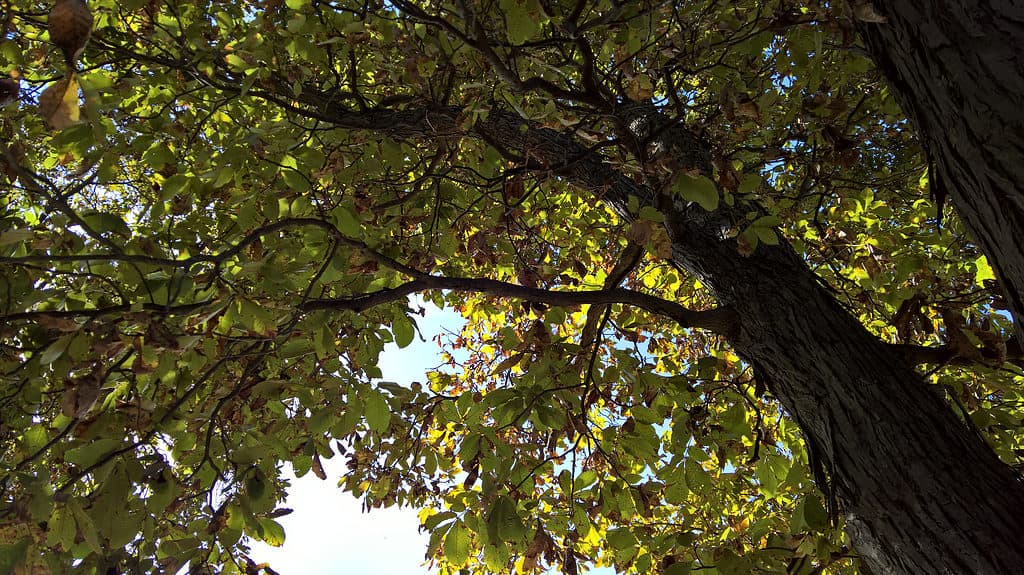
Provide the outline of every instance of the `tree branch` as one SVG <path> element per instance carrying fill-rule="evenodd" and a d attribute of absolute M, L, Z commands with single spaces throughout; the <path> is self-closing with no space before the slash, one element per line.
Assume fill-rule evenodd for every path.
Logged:
<path fill-rule="evenodd" d="M 334 239 L 342 244 L 359 251 L 368 258 L 386 267 L 417 278 L 423 273 L 374 250 L 363 242 L 345 235 L 328 221 L 314 218 L 286 218 L 269 223 L 252 231 L 241 240 L 223 251 L 215 254 L 201 254 L 180 260 L 137 254 L 126 254 L 120 253 L 108 254 L 54 255 L 31 255 L 15 257 L 0 256 L 0 264 L 42 263 L 55 262 L 120 261 L 178 268 L 187 270 L 197 263 L 211 263 L 218 265 L 241 252 L 254 241 L 273 232 L 292 227 L 310 226 L 323 229 Z"/>
<path fill-rule="evenodd" d="M 980 360 L 965 356 L 952 346 L 930 347 L 907 344 L 891 344 L 890 347 L 908 363 L 912 365 L 937 364 L 954 365 L 958 366 L 979 365 L 994 367 L 1003 360 L 1019 365 L 1023 364 L 1024 352 L 1015 343 L 1016 339 L 1011 339 L 1007 344 L 1005 355 L 998 358 L 986 353 L 986 348 L 978 348 L 978 356 Z"/>
<path fill-rule="evenodd" d="M 0 323 L 13 323 L 19 321 L 37 321 L 44 318 L 93 318 L 111 314 L 127 313 L 133 311 L 131 304 L 90 309 L 72 310 L 43 310 L 17 313 L 6 315 L 0 315 Z M 162 315 L 176 315 L 190 313 L 215 303 L 215 299 L 200 302 L 171 306 L 147 303 L 142 305 L 141 311 Z"/>
<path fill-rule="evenodd" d="M 528 287 L 490 279 L 455 277 L 423 276 L 396 287 L 346 298 L 311 300 L 299 305 L 301 311 L 330 310 L 344 310 L 360 312 L 378 305 L 401 300 L 414 293 L 430 290 L 445 290 L 488 294 L 493 296 L 514 298 L 557 306 L 574 306 L 590 304 L 624 304 L 634 306 L 675 321 L 682 327 L 707 329 L 718 334 L 727 334 L 737 327 L 735 315 L 727 307 L 701 311 L 691 310 L 676 303 L 645 294 L 621 288 L 586 291 L 554 291 Z"/>

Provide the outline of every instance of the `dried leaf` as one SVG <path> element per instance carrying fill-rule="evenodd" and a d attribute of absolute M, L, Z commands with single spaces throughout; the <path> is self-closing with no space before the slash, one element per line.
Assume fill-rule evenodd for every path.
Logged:
<path fill-rule="evenodd" d="M 855 19 L 865 22 L 874 23 L 887 23 L 887 18 L 879 14 L 870 0 L 853 0 L 852 3 L 853 14 Z"/>
<path fill-rule="evenodd" d="M 6 106 L 8 104 L 17 100 L 19 95 L 20 87 L 19 83 L 16 80 L 4 78 L 0 80 L 0 107 Z"/>
<path fill-rule="evenodd" d="M 69 69 L 74 69 L 74 63 L 85 47 L 90 37 L 94 19 L 86 3 L 82 0 L 57 0 L 48 18 L 48 27 L 51 41 L 62 51 Z"/>
<path fill-rule="evenodd" d="M 54 129 L 59 130 L 69 127 L 77 123 L 80 117 L 80 111 L 78 101 L 78 84 L 73 74 L 49 86 L 39 97 L 39 107 L 40 113 L 47 125 Z"/>
<path fill-rule="evenodd" d="M 314 475 L 321 480 L 326 480 L 327 476 L 324 469 L 320 458 L 318 454 L 314 453 L 312 458 L 312 462 L 311 469 Z"/>

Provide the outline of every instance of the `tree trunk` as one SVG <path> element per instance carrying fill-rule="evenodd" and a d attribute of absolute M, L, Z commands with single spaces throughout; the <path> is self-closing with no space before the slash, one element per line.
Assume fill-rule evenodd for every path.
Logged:
<path fill-rule="evenodd" d="M 984 251 L 1001 281 L 1016 322 L 1018 336 L 1024 336 L 1024 5 L 1015 0 L 919 0 L 913 1 L 875 3 L 885 23 L 858 22 L 858 28 L 871 55 L 887 79 L 919 134 L 937 170 L 937 180 L 930 183 L 936 191 L 947 190 L 959 215 Z"/>
<path fill-rule="evenodd" d="M 753 365 L 803 431 L 811 453 L 831 478 L 822 488 L 837 498 L 856 549 L 874 574 L 1003 574 L 1019 572 L 1024 563 L 1024 484 L 1014 470 L 1000 461 L 982 438 L 970 431 L 929 384 L 890 346 L 878 340 L 841 306 L 782 237 L 779 246 L 759 245 L 751 256 L 740 256 L 735 240 L 722 236 L 724 221 L 743 216 L 746 209 L 722 207 L 710 214 L 695 204 L 657 202 L 654 192 L 613 169 L 598 155 L 561 133 L 527 124 L 514 114 L 494 110 L 473 128 L 477 136 L 517 150 L 527 150 L 533 158 L 630 220 L 628 206 L 631 195 L 662 210 L 673 245 L 673 261 L 696 275 L 712 289 L 720 304 L 735 310 L 740 327 L 727 337 L 738 353 Z M 354 112 L 338 112 L 332 120 L 339 127 L 369 129 L 405 138 L 466 136 L 457 125 L 458 109 Z"/>

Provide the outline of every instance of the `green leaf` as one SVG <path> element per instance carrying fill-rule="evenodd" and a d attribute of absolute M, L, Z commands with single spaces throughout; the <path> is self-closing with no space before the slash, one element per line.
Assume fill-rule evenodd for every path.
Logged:
<path fill-rule="evenodd" d="M 273 547 L 279 547 L 283 545 L 285 541 L 285 531 L 282 525 L 270 518 L 264 517 L 260 517 L 258 521 L 261 533 L 260 538 L 262 541 Z"/>
<path fill-rule="evenodd" d="M 96 526 L 92 519 L 81 507 L 78 502 L 73 500 L 68 505 L 75 517 L 78 531 L 91 549 L 97 553 L 102 553 L 103 549 L 100 542 Z"/>
<path fill-rule="evenodd" d="M 691 571 L 691 567 L 688 563 L 678 562 L 671 565 L 663 571 L 663 575 L 690 575 Z"/>
<path fill-rule="evenodd" d="M 510 554 L 508 546 L 503 543 L 502 544 L 492 545 L 489 544 L 484 546 L 483 553 L 484 564 L 493 572 L 501 572 L 505 570 L 510 558 Z"/>
<path fill-rule="evenodd" d="M 282 359 L 292 358 L 301 356 L 310 353 L 314 352 L 314 344 L 310 339 L 302 338 L 296 338 L 286 341 L 277 351 L 277 356 Z"/>
<path fill-rule="evenodd" d="M 640 543 L 630 529 L 626 528 L 619 528 L 617 529 L 610 529 L 607 534 L 607 541 L 615 550 L 629 550 L 634 548 Z"/>
<path fill-rule="evenodd" d="M 498 497 L 492 505 L 486 519 L 488 538 L 492 544 L 498 544 L 502 542 L 510 542 L 524 539 L 528 533 L 518 514 L 515 502 L 507 496 L 503 495 Z"/>
<path fill-rule="evenodd" d="M 71 341 L 77 334 L 67 334 L 57 339 L 42 352 L 39 357 L 39 362 L 42 366 L 51 364 L 63 355 L 67 349 Z"/>
<path fill-rule="evenodd" d="M 381 144 L 381 155 L 384 160 L 392 166 L 397 168 L 403 164 L 406 154 L 402 147 L 401 143 L 389 139 L 383 141 Z"/>
<path fill-rule="evenodd" d="M 596 472 L 592 470 L 585 470 L 578 475 L 575 482 L 575 489 L 580 490 L 585 489 L 596 483 L 598 476 Z"/>
<path fill-rule="evenodd" d="M 331 212 L 332 219 L 340 232 L 347 236 L 355 238 L 360 236 L 362 225 L 352 208 L 344 204 L 341 204 Z"/>
<path fill-rule="evenodd" d="M 158 558 L 173 558 L 177 560 L 184 561 L 189 559 L 194 556 L 199 546 L 199 541 L 193 537 L 187 537 L 176 539 L 166 539 L 161 542 L 156 553 Z"/>
<path fill-rule="evenodd" d="M 701 464 L 692 459 L 688 459 L 685 465 L 685 476 L 686 482 L 691 491 L 698 492 L 712 488 L 712 483 L 707 471 L 703 468 Z"/>
<path fill-rule="evenodd" d="M 55 508 L 47 523 L 47 543 L 50 545 L 60 545 L 65 551 L 69 551 L 74 544 L 77 531 L 74 515 L 64 504 Z"/>
<path fill-rule="evenodd" d="M 83 446 L 71 449 L 64 453 L 64 459 L 65 461 L 83 468 L 88 468 L 123 445 L 120 439 L 106 438 L 99 438 Z"/>
<path fill-rule="evenodd" d="M 718 572 L 722 575 L 746 575 L 751 573 L 751 565 L 746 559 L 737 555 L 730 549 L 723 550 L 723 552 L 716 565 Z"/>
<path fill-rule="evenodd" d="M 676 505 L 684 503 L 689 493 L 689 489 L 684 479 L 683 478 L 679 478 L 665 488 L 664 496 L 667 502 Z"/>
<path fill-rule="evenodd" d="M 694 177 L 682 172 L 676 175 L 672 190 L 674 194 L 688 201 L 695 202 L 708 211 L 713 211 L 718 208 L 720 196 L 718 189 L 714 182 L 705 176 L 700 176 Z"/>
<path fill-rule="evenodd" d="M 461 566 L 468 560 L 470 552 L 470 532 L 461 521 L 453 524 L 445 537 L 443 549 L 445 557 L 452 565 Z"/>
<path fill-rule="evenodd" d="M 11 574 L 17 573 L 16 568 L 24 564 L 29 546 L 33 541 L 30 536 L 26 536 L 19 541 L 11 543 L 0 544 L 0 573 Z"/>
<path fill-rule="evenodd" d="M 631 408 L 631 412 L 637 422 L 645 424 L 661 424 L 665 419 L 665 417 L 659 414 L 657 410 L 646 407 L 642 405 L 638 405 Z"/>
<path fill-rule="evenodd" d="M 806 497 L 803 502 L 803 510 L 804 518 L 809 528 L 815 531 L 822 532 L 829 528 L 828 515 L 819 497 L 813 494 Z"/>
<path fill-rule="evenodd" d="M 179 490 L 176 482 L 172 480 L 159 481 L 152 487 L 152 491 L 147 501 L 147 506 L 157 512 L 162 512 L 177 497 Z"/>
<path fill-rule="evenodd" d="M 782 220 L 776 215 L 771 214 L 758 217 L 751 225 L 755 227 L 759 227 L 770 228 L 782 225 Z"/>
<path fill-rule="evenodd" d="M 154 169 L 159 170 L 163 168 L 167 165 L 175 163 L 177 158 L 172 150 L 163 142 L 155 142 L 144 155 L 142 160 Z"/>
<path fill-rule="evenodd" d="M 15 230 L 9 230 L 0 232 L 0 247 L 1 247 L 15 243 L 19 243 L 33 238 L 35 234 L 32 230 L 26 229 L 17 229 Z"/>
<path fill-rule="evenodd" d="M 167 200 L 179 195 L 185 196 L 189 193 L 192 181 L 192 178 L 181 174 L 176 174 L 167 179 L 163 184 L 160 191 L 161 198 Z"/>
<path fill-rule="evenodd" d="M 448 511 L 432 514 L 427 519 L 423 521 L 422 528 L 427 531 L 433 531 L 437 526 L 446 521 L 458 517 L 455 513 Z"/>
<path fill-rule="evenodd" d="M 530 39 L 539 32 L 539 24 L 536 13 L 527 6 L 520 5 L 514 0 L 503 0 L 501 4 L 504 12 L 509 41 L 515 44 L 520 44 Z"/>
<path fill-rule="evenodd" d="M 288 188 L 295 193 L 306 193 L 310 188 L 310 182 L 303 174 L 294 170 L 285 169 L 281 173 L 287 187 Z"/>
<path fill-rule="evenodd" d="M 742 194 L 749 194 L 755 192 L 761 184 L 763 180 L 762 176 L 755 174 L 747 174 L 742 177 L 739 185 L 737 191 Z"/>
<path fill-rule="evenodd" d="M 415 335 L 415 327 L 411 319 L 403 314 L 392 322 L 392 330 L 395 340 L 396 345 L 400 348 L 404 348 L 411 344 Z"/>
<path fill-rule="evenodd" d="M 371 391 L 366 394 L 365 401 L 365 418 L 370 428 L 377 433 L 384 433 L 388 430 L 392 416 L 388 403 L 381 393 L 375 391 Z"/>
<path fill-rule="evenodd" d="M 652 206 L 644 206 L 641 210 L 638 217 L 639 219 L 656 223 L 663 223 L 665 220 L 665 215 Z"/>
<path fill-rule="evenodd" d="M 987 260 L 986 256 L 981 255 L 973 261 L 976 269 L 975 278 L 976 283 L 981 284 L 986 280 L 995 280 L 994 272 Z"/>

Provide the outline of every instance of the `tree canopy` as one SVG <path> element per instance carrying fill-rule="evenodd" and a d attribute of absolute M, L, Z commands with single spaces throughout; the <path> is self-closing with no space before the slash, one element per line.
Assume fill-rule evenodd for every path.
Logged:
<path fill-rule="evenodd" d="M 338 456 L 348 463 L 339 487 L 363 499 L 367 508 L 414 505 L 431 540 L 425 556 L 442 573 L 526 573 L 547 567 L 572 575 L 603 564 L 625 573 L 706 574 L 910 572 L 929 558 L 957 572 L 995 573 L 1024 554 L 986 555 L 1017 536 L 1024 496 L 1014 469 L 1024 453 L 1021 352 L 992 266 L 951 211 L 942 212 L 930 191 L 928 155 L 855 31 L 885 23 L 867 2 L 775 1 L 455 0 L 91 1 L 92 37 L 82 53 L 53 39 L 49 2 L 0 0 L 0 258 L 0 563 L 17 572 L 126 572 L 271 573 L 246 557 L 248 540 L 282 544 L 283 463 L 325 479 L 322 460 Z M 438 339 L 443 363 L 416 382 L 382 382 L 378 359 L 385 345 L 409 346 L 424 312 L 412 295 L 465 317 L 462 332 Z M 990 528 L 966 542 L 962 531 L 981 518 Z"/>

